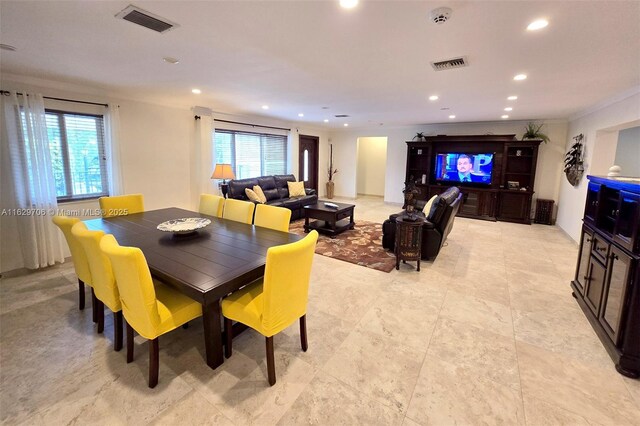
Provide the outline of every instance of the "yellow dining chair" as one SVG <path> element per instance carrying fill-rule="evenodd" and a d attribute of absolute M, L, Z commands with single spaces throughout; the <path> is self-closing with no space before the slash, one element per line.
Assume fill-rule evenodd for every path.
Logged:
<path fill-rule="evenodd" d="M 79 309 L 84 311 L 85 305 L 85 284 L 90 287 L 93 287 L 91 273 L 87 258 L 84 250 L 72 233 L 72 227 L 77 223 L 81 222 L 79 218 L 57 215 L 52 218 L 53 223 L 60 228 L 65 238 L 70 250 L 75 271 L 78 279 L 79 295 Z M 92 295 L 93 321 L 96 322 L 98 318 L 95 303 L 95 294 L 92 288 Z"/>
<path fill-rule="evenodd" d="M 314 229 L 305 238 L 293 243 L 269 248 L 267 252 L 265 271 L 263 278 L 235 292 L 223 299 L 221 306 L 225 324 L 226 340 L 225 356 L 229 358 L 232 353 L 232 321 L 240 322 L 254 329 L 266 337 L 266 350 L 268 377 L 269 384 L 273 386 L 276 381 L 274 358 L 273 336 L 286 328 L 299 319 L 302 351 L 307 351 L 306 312 L 310 274 L 318 233 Z"/>
<path fill-rule="evenodd" d="M 254 225 L 256 226 L 263 227 L 285 232 L 289 232 L 289 227 L 291 215 L 292 213 L 290 209 L 282 207 L 273 206 L 262 204 L 257 204 L 255 210 Z"/>
<path fill-rule="evenodd" d="M 199 208 L 199 212 L 206 215 L 218 217 L 222 217 L 225 200 L 224 197 L 208 194 L 201 194 L 200 199 Z"/>
<path fill-rule="evenodd" d="M 144 199 L 142 194 L 128 194 L 130 195 L 99 197 L 99 203 L 103 218 L 132 214 L 144 212 Z"/>
<path fill-rule="evenodd" d="M 133 330 L 143 337 L 149 340 L 149 387 L 153 388 L 158 384 L 159 362 L 159 352 L 158 337 L 181 326 L 202 315 L 202 305 L 194 300 L 171 288 L 160 283 L 154 284 L 144 255 L 139 248 L 120 246 L 112 234 L 103 236 L 100 246 L 111 262 L 112 268 L 119 292 L 127 331 L 127 363 L 132 362 L 134 349 L 133 342 Z"/>
<path fill-rule="evenodd" d="M 227 199 L 224 204 L 223 214 L 222 218 L 244 223 L 251 224 L 253 220 L 253 214 L 255 206 L 254 203 L 240 200 L 232 199 Z"/>
<path fill-rule="evenodd" d="M 96 309 L 98 313 L 98 333 L 104 332 L 104 304 L 113 312 L 114 320 L 114 351 L 120 351 L 123 343 L 123 325 L 122 308 L 119 293 L 112 270 L 111 263 L 105 254 L 100 250 L 100 243 L 105 233 L 102 231 L 94 231 L 88 230 L 83 222 L 78 222 L 72 228 L 72 234 L 79 242 L 83 248 L 87 257 L 93 281 L 93 287 L 97 301 L 96 305 Z"/>

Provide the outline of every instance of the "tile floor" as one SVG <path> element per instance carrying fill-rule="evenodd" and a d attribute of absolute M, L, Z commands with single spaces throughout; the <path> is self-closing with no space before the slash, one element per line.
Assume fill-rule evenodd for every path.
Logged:
<path fill-rule="evenodd" d="M 208 368 L 203 361 L 202 325 L 196 322 L 187 330 L 179 329 L 160 339 L 160 383 L 154 390 L 147 389 L 148 347 L 137 337 L 135 362 L 126 365 L 124 352 L 112 352 L 113 324 L 108 316 L 105 335 L 96 335 L 90 309 L 78 311 L 75 277 L 70 263 L 32 274 L 2 279 L 0 286 L 0 418 L 3 424 L 218 424 L 222 425 L 357 424 L 412 425 L 443 424 L 640 424 L 640 382 L 620 376 L 571 295 L 569 286 L 578 252 L 575 244 L 556 227 L 487 222 L 457 218 L 447 243 L 435 262 L 425 262 L 419 274 L 410 263 L 389 274 L 315 255 L 308 311 L 309 352 L 300 351 L 297 323 L 275 338 L 277 384 L 271 388 L 267 385 L 263 337 L 248 330 L 234 341 L 234 355 L 215 371 Z M 358 198 L 355 218 L 381 222 L 400 207 L 386 204 L 376 197 Z"/>

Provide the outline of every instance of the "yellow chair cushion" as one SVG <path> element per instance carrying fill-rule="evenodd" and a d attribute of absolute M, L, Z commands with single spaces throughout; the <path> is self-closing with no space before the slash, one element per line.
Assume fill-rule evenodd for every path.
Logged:
<path fill-rule="evenodd" d="M 290 197 L 305 196 L 306 194 L 304 187 L 304 182 L 287 182 Z"/>
<path fill-rule="evenodd" d="M 249 199 L 250 200 L 257 203 L 262 203 L 258 194 L 251 189 L 247 188 L 245 188 L 245 193 L 246 195 Z"/>
<path fill-rule="evenodd" d="M 268 331 L 262 326 L 263 300 L 263 280 L 261 279 L 248 285 L 226 297 L 222 300 L 221 307 L 223 316 L 232 320 L 241 322 L 269 338 Z"/>
<path fill-rule="evenodd" d="M 202 305 L 196 301 L 166 285 L 154 280 L 157 302 L 158 313 L 160 317 L 160 322 L 157 327 L 157 336 L 164 334 L 196 318 L 202 316 Z"/>
<path fill-rule="evenodd" d="M 253 191 L 256 193 L 260 200 L 260 203 L 265 204 L 267 201 L 266 197 L 262 189 L 259 185 L 254 185 L 253 187 Z"/>

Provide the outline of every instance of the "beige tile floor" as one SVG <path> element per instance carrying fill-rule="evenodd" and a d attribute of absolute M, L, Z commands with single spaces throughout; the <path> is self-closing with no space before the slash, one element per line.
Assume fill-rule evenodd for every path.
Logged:
<path fill-rule="evenodd" d="M 233 356 L 215 371 L 208 368 L 203 361 L 202 325 L 196 322 L 187 330 L 179 329 L 160 339 L 160 383 L 153 391 L 147 388 L 148 347 L 136 338 L 136 359 L 127 365 L 124 352 L 112 352 L 112 322 L 109 316 L 104 336 L 96 336 L 90 310 L 78 311 L 75 278 L 70 263 L 32 274 L 2 279 L 0 286 L 0 420 L 5 424 L 218 424 L 222 425 L 363 424 L 425 425 L 430 424 L 640 424 L 640 382 L 621 378 L 571 295 L 569 287 L 577 254 L 576 245 L 556 227 L 487 222 L 457 218 L 447 243 L 435 262 L 424 262 L 419 274 L 410 263 L 389 274 L 315 255 L 308 309 L 309 352 L 300 352 L 297 324 L 275 337 L 277 384 L 272 388 L 267 385 L 263 337 L 249 331 L 235 339 Z M 400 208 L 373 197 L 358 198 L 355 218 L 379 222 Z"/>

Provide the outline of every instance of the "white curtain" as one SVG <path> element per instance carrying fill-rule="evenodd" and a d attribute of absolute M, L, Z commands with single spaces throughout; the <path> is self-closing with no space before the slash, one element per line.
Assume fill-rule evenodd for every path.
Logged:
<path fill-rule="evenodd" d="M 17 228 L 20 239 L 24 266 L 30 269 L 46 267 L 64 261 L 62 239 L 61 234 L 51 221 L 51 213 L 57 211 L 57 197 L 46 126 L 44 104 L 42 95 L 24 92 L 18 96 L 14 91 L 3 97 L 3 109 L 5 114 L 4 121 L 13 180 L 13 202 L 11 207 L 23 215 L 16 216 Z"/>
<path fill-rule="evenodd" d="M 109 196 L 122 195 L 124 192 L 120 156 L 120 149 L 119 130 L 120 126 L 119 105 L 109 104 L 105 118 L 105 148 L 107 159 L 107 173 L 109 184 Z"/>

